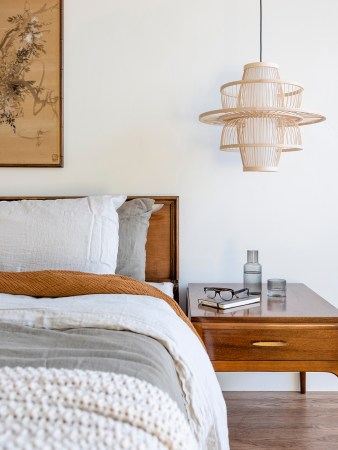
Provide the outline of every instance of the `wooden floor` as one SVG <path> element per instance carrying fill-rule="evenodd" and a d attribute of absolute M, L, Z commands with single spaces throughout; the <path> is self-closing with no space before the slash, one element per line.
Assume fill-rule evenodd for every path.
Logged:
<path fill-rule="evenodd" d="M 284 449 L 301 450 L 338 450 L 338 392 L 310 392 L 304 395 L 294 392 L 223 392 L 228 411 L 228 422 L 231 450 L 280 450 Z"/>

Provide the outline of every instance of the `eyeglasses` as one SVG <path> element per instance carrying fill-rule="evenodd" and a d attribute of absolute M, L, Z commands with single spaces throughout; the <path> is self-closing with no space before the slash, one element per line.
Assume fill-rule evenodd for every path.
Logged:
<path fill-rule="evenodd" d="M 204 287 L 204 291 L 208 299 L 214 299 L 217 295 L 218 294 L 222 300 L 227 301 L 232 300 L 234 297 L 238 299 L 243 298 L 245 298 L 249 296 L 249 289 L 245 288 L 235 291 L 232 289 L 228 288 L 208 287 Z"/>

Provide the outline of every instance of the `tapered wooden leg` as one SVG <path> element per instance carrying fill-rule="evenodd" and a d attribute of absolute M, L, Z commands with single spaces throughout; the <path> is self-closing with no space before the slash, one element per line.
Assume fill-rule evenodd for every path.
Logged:
<path fill-rule="evenodd" d="M 305 394 L 306 392 L 306 372 L 300 372 L 300 392 L 301 394 Z"/>

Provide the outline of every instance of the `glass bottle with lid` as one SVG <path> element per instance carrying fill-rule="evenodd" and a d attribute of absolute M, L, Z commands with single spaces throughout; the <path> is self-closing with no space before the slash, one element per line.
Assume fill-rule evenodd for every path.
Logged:
<path fill-rule="evenodd" d="M 258 258 L 258 250 L 247 250 L 247 262 L 244 266 L 244 287 L 249 289 L 250 295 L 260 295 L 262 287 L 262 267 L 260 263 L 259 265 Z"/>

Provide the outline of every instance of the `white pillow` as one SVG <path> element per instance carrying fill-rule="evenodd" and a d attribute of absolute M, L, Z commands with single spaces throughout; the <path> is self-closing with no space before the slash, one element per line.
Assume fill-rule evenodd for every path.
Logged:
<path fill-rule="evenodd" d="M 126 199 L 125 195 L 110 196 L 106 195 L 74 199 L 42 200 L 0 201 L 0 271 L 8 271 L 71 270 L 101 274 L 115 273 L 118 245 L 118 232 L 119 224 L 116 209 L 121 206 Z"/>

